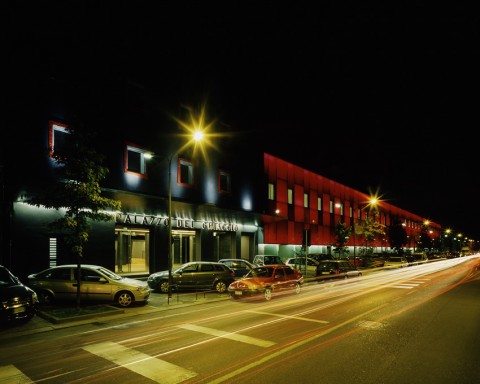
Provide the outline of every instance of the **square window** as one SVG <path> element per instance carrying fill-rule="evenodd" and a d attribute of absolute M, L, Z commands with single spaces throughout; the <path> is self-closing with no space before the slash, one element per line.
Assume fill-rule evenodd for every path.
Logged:
<path fill-rule="evenodd" d="M 181 184 L 188 186 L 193 186 L 194 182 L 193 166 L 192 162 L 182 158 L 179 158 L 178 163 L 178 170 L 179 170 L 177 178 L 178 183 Z"/>
<path fill-rule="evenodd" d="M 54 152 L 60 153 L 61 152 L 68 152 L 69 148 L 72 144 L 71 134 L 68 130 L 67 125 L 51 121 L 50 120 L 49 125 L 49 154 L 52 159 L 54 156 Z"/>
<path fill-rule="evenodd" d="M 126 144 L 124 151 L 124 169 L 126 173 L 138 174 L 138 176 L 145 177 L 147 176 L 147 171 L 146 160 L 150 154 L 150 152 L 146 150 L 130 144 Z"/>
<path fill-rule="evenodd" d="M 229 173 L 222 170 L 219 170 L 218 181 L 218 186 L 219 192 L 223 192 L 230 193 L 231 191 L 231 178 Z"/>

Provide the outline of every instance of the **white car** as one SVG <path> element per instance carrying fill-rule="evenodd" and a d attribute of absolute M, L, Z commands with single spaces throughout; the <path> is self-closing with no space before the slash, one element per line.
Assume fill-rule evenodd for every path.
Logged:
<path fill-rule="evenodd" d="M 409 264 L 406 258 L 401 256 L 391 256 L 385 261 L 384 268 L 400 268 L 407 267 Z"/>
<path fill-rule="evenodd" d="M 295 269 L 300 270 L 305 277 L 312 277 L 316 276 L 317 267 L 319 262 L 313 259 L 308 257 L 305 260 L 305 257 L 299 256 L 300 257 L 290 258 L 286 260 L 285 264 L 290 266 Z M 306 265 L 306 271 L 304 270 Z"/>
<path fill-rule="evenodd" d="M 115 303 L 121 307 L 128 307 L 134 302 L 141 302 L 146 303 L 150 295 L 150 290 L 146 282 L 135 279 L 122 277 L 107 269 L 101 266 L 96 265 L 82 264 L 80 270 L 80 299 L 94 302 L 99 301 Z M 28 284 L 37 294 L 41 304 L 51 305 L 56 301 L 69 301 L 74 302 L 77 295 L 77 278 L 78 266 L 70 264 L 52 267 L 45 270 L 28 276 Z"/>

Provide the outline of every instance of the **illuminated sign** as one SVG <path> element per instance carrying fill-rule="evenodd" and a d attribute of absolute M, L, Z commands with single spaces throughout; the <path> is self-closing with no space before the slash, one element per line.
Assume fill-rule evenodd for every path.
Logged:
<path fill-rule="evenodd" d="M 199 229 L 213 231 L 235 232 L 239 230 L 238 224 L 212 221 L 197 221 L 189 219 L 172 218 L 172 228 L 191 229 Z M 168 218 L 150 215 L 124 214 L 118 214 L 116 217 L 116 222 L 120 224 L 139 225 L 144 225 L 163 226 L 168 227 L 169 223 Z"/>

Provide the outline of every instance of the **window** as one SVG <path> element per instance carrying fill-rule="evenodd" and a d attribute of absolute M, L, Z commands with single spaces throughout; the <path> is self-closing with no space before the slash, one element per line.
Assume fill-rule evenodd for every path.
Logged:
<path fill-rule="evenodd" d="M 194 183 L 193 166 L 192 162 L 182 158 L 179 158 L 178 163 L 178 169 L 179 171 L 177 175 L 177 180 L 179 184 L 182 184 L 188 186 L 193 186 Z"/>
<path fill-rule="evenodd" d="M 231 180 L 230 175 L 227 171 L 219 170 L 218 181 L 218 186 L 219 192 L 230 193 L 231 191 Z"/>
<path fill-rule="evenodd" d="M 67 125 L 51 121 L 49 123 L 49 154 L 51 158 L 53 158 L 55 149 L 57 151 L 67 152 L 70 145 L 72 145 L 70 133 L 67 128 Z"/>
<path fill-rule="evenodd" d="M 125 172 L 130 173 L 136 174 L 142 177 L 146 177 L 147 174 L 146 159 L 150 153 L 146 150 L 130 144 L 125 144 L 124 155 Z"/>
<path fill-rule="evenodd" d="M 287 191 L 288 197 L 288 204 L 291 205 L 293 204 L 293 191 L 290 187 Z"/>
<path fill-rule="evenodd" d="M 268 200 L 275 200 L 275 188 L 274 184 L 270 183 L 268 185 Z"/>
<path fill-rule="evenodd" d="M 304 193 L 304 207 L 307 208 L 309 207 L 309 197 L 308 193 Z"/>
<path fill-rule="evenodd" d="M 334 213 L 334 203 L 331 199 L 329 203 L 330 209 L 330 213 Z"/>
<path fill-rule="evenodd" d="M 321 211 L 322 209 L 322 198 L 320 197 L 317 198 L 318 211 Z"/>

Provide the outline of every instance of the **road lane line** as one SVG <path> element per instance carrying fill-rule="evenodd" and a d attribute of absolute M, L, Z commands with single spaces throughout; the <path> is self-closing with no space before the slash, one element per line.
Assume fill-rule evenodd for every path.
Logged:
<path fill-rule="evenodd" d="M 311 319 L 297 316 L 291 316 L 278 314 L 266 312 L 248 310 L 247 312 L 259 314 L 261 314 L 273 316 L 284 318 L 288 318 L 290 319 L 306 321 L 320 323 L 325 324 L 329 324 L 329 321 Z"/>
<path fill-rule="evenodd" d="M 85 346 L 82 348 L 87 351 L 152 380 L 158 383 L 167 384 L 176 384 L 196 376 L 197 373 L 137 351 L 112 342 L 104 342 Z"/>
<path fill-rule="evenodd" d="M 180 328 L 193 331 L 215 336 L 219 337 L 233 340 L 266 348 L 275 345 L 275 343 L 269 341 L 251 337 L 229 332 L 222 331 L 210 328 L 195 325 L 191 324 L 181 324 L 176 327 Z"/>
<path fill-rule="evenodd" d="M 0 366 L 0 383 L 5 384 L 19 384 L 17 383 L 27 384 L 34 383 L 28 376 L 24 375 L 22 371 L 18 370 L 14 365 L 8 365 L 6 366 Z"/>
<path fill-rule="evenodd" d="M 291 344 L 286 347 L 255 361 L 227 374 L 209 382 L 209 384 L 215 384 L 222 383 L 230 379 L 256 367 L 264 365 L 269 361 L 288 353 L 306 344 L 323 337 L 328 334 L 353 322 L 355 322 L 371 313 L 379 310 L 390 304 L 384 304 L 356 316 L 344 322 L 330 328 L 313 336 L 293 344 Z"/>

